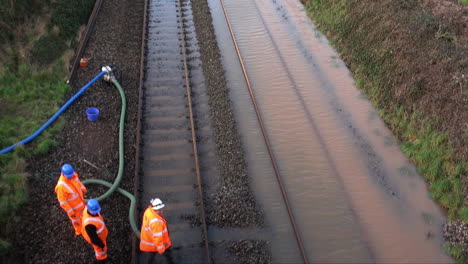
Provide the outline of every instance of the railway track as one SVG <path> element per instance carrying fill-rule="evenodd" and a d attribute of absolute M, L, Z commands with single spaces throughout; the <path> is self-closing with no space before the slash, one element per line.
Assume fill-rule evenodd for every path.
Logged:
<path fill-rule="evenodd" d="M 141 131 L 137 138 L 137 154 L 136 179 L 138 190 L 142 192 L 140 199 L 140 211 L 144 210 L 151 198 L 159 196 L 166 204 L 166 218 L 170 224 L 169 228 L 174 246 L 176 262 L 211 262 L 216 259 L 211 252 L 214 243 L 210 244 L 205 212 L 204 200 L 207 190 L 201 189 L 208 185 L 203 176 L 218 173 L 210 170 L 215 166 L 214 145 L 209 116 L 208 97 L 205 90 L 204 80 L 191 8 L 190 0 L 147 0 L 148 11 L 142 57 L 142 68 L 140 98 L 144 98 L 144 103 L 140 102 L 141 114 L 137 130 Z M 257 106 L 256 99 L 226 11 L 223 0 L 219 0 L 221 4 L 253 104 L 280 190 L 285 203 L 290 222 L 304 263 L 308 263 L 308 258 L 285 190 L 282 183 L 282 179 L 261 113 Z M 268 33 L 280 58 L 281 64 L 288 68 L 285 58 L 281 56 L 280 49 L 274 42 L 271 32 L 267 27 Z M 102 1 L 98 0 L 88 25 L 93 25 Z M 223 236 L 225 241 L 242 240 L 249 236 L 242 234 L 238 236 Z M 80 55 L 85 45 L 90 29 L 88 27 L 78 49 Z M 312 119 L 300 92 L 296 91 L 311 123 Z M 287 71 L 288 78 L 297 91 L 297 86 L 291 73 Z M 323 148 L 326 149 L 317 128 L 313 126 Z M 70 79 L 77 66 L 77 55 L 70 75 Z M 326 151 L 325 156 L 331 161 L 330 154 Z M 338 174 L 335 167 L 331 166 L 334 174 Z M 216 176 L 207 177 L 211 182 Z M 145 175 L 139 180 L 139 174 Z"/>
<path fill-rule="evenodd" d="M 136 181 L 140 194 L 138 198 L 140 211 L 144 210 L 151 198 L 159 197 L 167 204 L 165 217 L 170 224 L 169 228 L 174 246 L 174 255 L 177 262 L 212 262 L 210 250 L 205 212 L 203 182 L 201 175 L 218 174 L 210 170 L 216 162 L 214 155 L 214 145 L 209 116 L 209 109 L 203 74 L 190 1 L 186 0 L 147 0 L 145 6 L 145 25 L 142 47 L 140 84 L 140 119 L 138 124 L 137 151 Z M 281 177 L 263 121 L 237 44 L 223 0 L 220 1 L 251 97 L 270 157 L 304 263 L 308 261 L 302 242 Z M 98 1 L 91 17 L 89 30 L 85 33 L 77 53 L 81 54 L 93 25 L 102 1 Z M 208 176 L 213 186 L 216 176 Z M 76 59 L 70 75 L 76 70 Z M 136 261 L 140 263 L 141 256 L 136 256 Z M 201 163 L 207 166 L 201 167 Z"/>
<path fill-rule="evenodd" d="M 195 30 L 189 1 L 179 0 L 168 1 L 162 0 L 148 1 L 147 32 L 143 94 L 144 99 L 140 159 L 140 172 L 144 175 L 140 181 L 140 189 L 142 193 L 140 206 L 143 211 L 152 197 L 160 197 L 166 204 L 165 213 L 174 247 L 173 252 L 176 262 L 211 262 L 207 233 L 203 195 L 200 162 L 199 157 L 201 152 L 203 162 L 209 163 L 213 157 L 210 153 L 211 141 L 199 139 L 211 137 L 209 126 L 207 96 L 203 90 L 204 82 L 195 34 Z"/>
<path fill-rule="evenodd" d="M 210 138 L 211 132 L 208 117 L 208 97 L 203 89 L 204 85 L 203 76 L 189 1 L 177 0 L 169 1 L 155 0 L 149 2 L 148 6 L 144 84 L 143 95 L 144 99 L 140 159 L 140 171 L 143 176 L 140 183 L 142 194 L 140 206 L 142 211 L 151 197 L 158 196 L 168 204 L 166 216 L 170 225 L 169 229 L 175 246 L 177 261 L 188 262 L 211 262 L 210 251 L 203 198 L 204 193 L 200 167 L 198 138 Z M 281 176 L 259 111 L 256 106 L 257 115 L 281 191 L 285 203 L 304 263 L 308 262 L 286 193 L 282 185 Z M 201 147 L 207 151 L 202 156 L 203 162 L 214 164 L 214 158 L 210 153 L 213 143 L 204 142 Z M 255 105 L 255 98 L 238 48 L 236 48 L 252 98 Z M 235 37 L 231 29 L 231 35 L 236 46 Z M 230 24 L 228 16 L 224 9 L 227 23 Z"/>
<path fill-rule="evenodd" d="M 300 232 L 297 225 L 288 196 L 283 184 L 283 180 L 274 154 L 272 145 L 269 138 L 268 132 L 266 128 L 259 108 L 257 102 L 242 56 L 237 42 L 236 38 L 232 29 L 231 23 L 224 2 L 224 0 L 220 0 L 223 11 L 229 30 L 230 35 L 232 39 L 242 70 L 246 83 L 255 111 L 266 146 L 271 162 L 274 171 L 281 193 L 290 221 L 297 243 L 299 249 L 304 263 L 309 263 L 306 252 L 304 248 Z"/>

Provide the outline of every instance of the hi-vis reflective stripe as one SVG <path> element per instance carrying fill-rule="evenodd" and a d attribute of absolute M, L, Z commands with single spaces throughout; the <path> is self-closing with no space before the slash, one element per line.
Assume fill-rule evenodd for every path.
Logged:
<path fill-rule="evenodd" d="M 76 222 L 80 222 L 80 221 L 79 217 L 78 219 L 72 219 L 70 220 L 74 223 Z"/>
<path fill-rule="evenodd" d="M 60 205 L 62 205 L 75 199 L 79 197 L 77 194 L 72 194 L 74 195 L 70 198 L 64 201 L 60 202 Z"/>
<path fill-rule="evenodd" d="M 155 218 L 151 220 L 148 224 L 148 226 L 144 226 L 144 229 L 148 232 L 152 233 L 152 231 L 150 227 L 152 223 L 153 224 L 155 222 L 159 222 L 163 223 L 165 222 L 157 218 Z"/>
<path fill-rule="evenodd" d="M 154 245 L 156 244 L 142 240 L 140 240 L 140 242 L 146 245 L 152 246 L 156 246 Z"/>
<path fill-rule="evenodd" d="M 105 226 L 106 225 L 102 225 L 102 226 L 97 232 L 97 234 L 99 234 L 104 230 Z"/>
<path fill-rule="evenodd" d="M 163 249 L 168 245 L 166 244 L 161 245 L 163 246 L 158 246 L 157 249 Z"/>
<path fill-rule="evenodd" d="M 70 198 L 65 201 L 67 202 L 71 201 L 79 197 L 77 194 L 72 194 L 74 195 Z"/>
<path fill-rule="evenodd" d="M 81 202 L 80 204 L 72 208 L 72 210 L 75 210 L 79 208 L 84 206 L 83 202 L 82 204 Z"/>
<path fill-rule="evenodd" d="M 71 188 L 64 182 L 61 181 L 57 184 L 62 185 L 67 188 L 69 192 L 75 194 L 75 192 L 71 189 L 73 188 Z"/>
<path fill-rule="evenodd" d="M 104 222 L 97 218 L 95 218 L 89 217 L 91 218 L 87 218 L 85 221 L 84 225 L 86 225 L 88 222 L 93 221 L 99 223 L 103 224 L 102 225 L 101 227 L 97 232 L 97 234 L 101 233 L 104 230 L 105 226 Z"/>
<path fill-rule="evenodd" d="M 98 256 L 106 255 L 107 253 L 107 251 L 97 252 L 95 250 L 95 255 Z"/>
<path fill-rule="evenodd" d="M 67 211 L 66 212 L 67 214 L 72 212 L 74 210 L 71 208 Z"/>
<path fill-rule="evenodd" d="M 60 206 L 64 204 L 74 200 L 80 197 L 79 196 L 74 190 L 73 192 L 73 190 L 69 185 L 62 181 L 57 184 L 64 186 L 72 195 L 73 196 L 68 199 L 60 202 Z M 80 205 L 72 209 L 74 210 L 80 207 L 81 207 L 81 203 Z M 68 210 L 67 213 L 69 212 Z"/>
<path fill-rule="evenodd" d="M 153 233 L 153 237 L 161 236 L 165 233 L 167 233 L 167 228 L 161 232 L 155 233 Z"/>
<path fill-rule="evenodd" d="M 152 219 L 149 223 L 149 225 L 150 225 L 155 222 L 157 221 L 160 222 L 164 223 L 164 221 L 162 221 L 162 220 L 158 218 L 156 218 Z"/>

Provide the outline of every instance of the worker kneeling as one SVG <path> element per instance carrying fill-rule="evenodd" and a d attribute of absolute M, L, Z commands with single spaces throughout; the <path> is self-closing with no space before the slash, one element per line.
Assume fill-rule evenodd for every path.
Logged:
<path fill-rule="evenodd" d="M 85 240 L 93 246 L 95 252 L 96 260 L 101 261 L 107 259 L 107 242 L 108 230 L 100 213 L 101 209 L 98 201 L 94 199 L 90 199 L 87 203 L 83 213 L 82 224 L 83 228 L 82 231 L 82 235 Z"/>

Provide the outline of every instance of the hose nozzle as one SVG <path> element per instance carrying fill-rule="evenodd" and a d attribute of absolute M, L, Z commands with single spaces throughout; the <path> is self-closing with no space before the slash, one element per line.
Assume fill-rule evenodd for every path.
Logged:
<path fill-rule="evenodd" d="M 103 77 L 105 81 L 110 82 L 113 80 L 115 80 L 115 77 L 112 70 L 110 66 L 104 66 L 103 68 L 102 66 L 102 71 L 107 73 Z"/>

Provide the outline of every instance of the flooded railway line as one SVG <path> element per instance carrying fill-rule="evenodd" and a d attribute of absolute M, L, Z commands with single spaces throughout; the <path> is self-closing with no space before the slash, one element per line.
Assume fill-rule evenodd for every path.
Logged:
<path fill-rule="evenodd" d="M 217 106 L 210 105 L 193 19 L 190 1 L 148 1 L 146 37 L 142 97 L 141 141 L 139 153 L 139 211 L 144 210 L 150 198 L 157 196 L 165 202 L 168 227 L 173 243 L 173 256 L 177 262 L 220 262 L 232 261 L 232 254 L 252 260 L 258 259 L 265 260 L 269 259 L 268 241 L 274 239 L 261 225 L 260 214 L 251 210 L 256 210 L 253 196 L 249 193 L 244 172 L 232 168 L 238 167 L 240 161 L 232 160 L 233 164 L 223 163 L 227 168 L 217 166 L 220 145 L 227 149 L 228 154 L 233 151 L 240 153 L 227 142 L 214 141 L 214 135 L 210 117 L 219 115 L 216 111 Z M 204 208 L 203 195 L 207 201 L 209 209 Z M 217 92 L 211 91 L 211 97 L 217 97 Z M 223 102 L 226 98 L 217 101 Z"/>
<path fill-rule="evenodd" d="M 148 1 L 147 15 L 146 46 L 144 66 L 143 101 L 141 132 L 140 161 L 140 210 L 144 210 L 151 198 L 160 197 L 166 205 L 165 212 L 173 245 L 175 262 L 210 262 L 202 187 L 200 164 L 214 164 L 213 156 L 209 154 L 213 143 L 209 140 L 211 132 L 209 128 L 207 97 L 203 89 L 203 76 L 201 72 L 199 56 L 190 6 L 190 2 L 181 0 L 161 1 Z"/>
<path fill-rule="evenodd" d="M 268 150 L 261 136 L 254 132 L 261 129 L 250 99 L 254 94 L 283 179 L 308 257 L 313 262 L 450 262 L 449 258 L 443 253 L 441 227 L 445 219 L 440 209 L 428 196 L 424 181 L 398 148 L 393 137 L 370 104 L 356 88 L 348 70 L 322 34 L 316 30 L 299 2 L 278 0 L 254 0 L 223 1 L 232 25 L 232 34 L 236 38 L 238 47 L 234 47 L 222 6 L 217 0 L 209 0 L 210 8 L 218 11 L 213 14 L 218 43 L 223 54 L 223 63 L 227 69 L 226 78 L 233 95 L 235 113 L 245 145 L 250 174 L 256 175 L 252 179 L 252 187 L 266 215 L 266 222 L 273 227 L 272 234 L 285 237 L 281 242 L 272 240 L 272 262 L 287 262 L 298 254 L 296 249 L 281 247 L 294 243 L 294 238 L 281 227 L 286 225 L 281 208 L 277 207 L 278 199 L 272 195 L 275 180 L 272 176 L 271 161 L 264 158 Z M 239 65 L 237 57 L 242 57 L 245 66 Z M 241 80 L 245 71 L 248 75 L 249 81 Z M 247 89 L 246 81 L 251 84 L 253 92 Z M 434 234 L 427 240 L 427 232 Z"/>
<path fill-rule="evenodd" d="M 141 157 L 140 210 L 155 193 L 168 204 L 168 220 L 177 260 L 191 262 L 204 261 L 223 262 L 230 260 L 228 242 L 267 241 L 274 262 L 351 262 L 448 261 L 440 247 L 440 232 L 436 229 L 443 219 L 439 210 L 425 194 L 423 180 L 402 178 L 398 173 L 402 167 L 414 170 L 395 146 L 384 146 L 370 129 L 391 138 L 384 124 L 375 115 L 370 105 L 359 96 L 346 69 L 312 26 L 300 11 L 300 6 L 286 1 L 229 1 L 209 0 L 217 40 L 222 56 L 223 69 L 214 72 L 225 74 L 236 118 L 245 149 L 251 193 L 240 191 L 258 203 L 265 215 L 265 222 L 254 220 L 254 224 L 241 225 L 240 221 L 224 218 L 231 211 L 219 208 L 236 200 L 219 198 L 219 190 L 230 191 L 237 188 L 222 178 L 226 168 L 236 166 L 220 161 L 218 121 L 219 115 L 211 108 L 213 99 L 205 80 L 208 68 L 202 65 L 203 47 L 199 48 L 190 1 L 182 1 L 179 16 L 177 2 L 149 1 L 146 48 Z M 427 230 L 436 235 L 429 241 L 422 236 Z M 425 221 L 420 215 L 431 215 L 431 223 Z M 205 201 L 209 208 L 203 210 L 201 201 Z M 196 182 L 198 170 L 202 182 Z M 189 98 L 195 106 L 190 111 Z M 368 113 L 372 118 L 362 117 L 362 113 Z M 207 226 L 202 225 L 205 212 Z M 210 58 L 203 63 L 213 63 Z M 193 110 L 193 122 L 190 117 Z"/>

